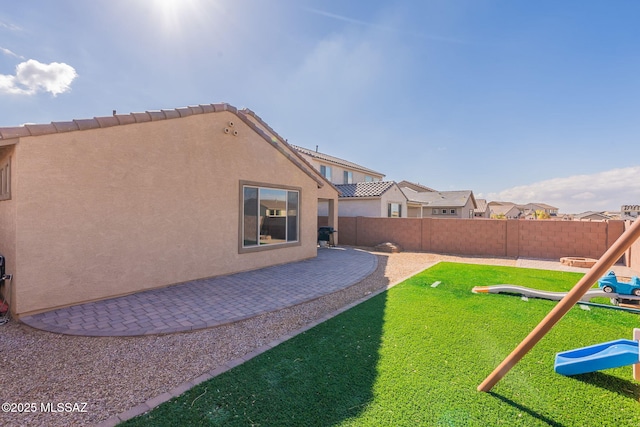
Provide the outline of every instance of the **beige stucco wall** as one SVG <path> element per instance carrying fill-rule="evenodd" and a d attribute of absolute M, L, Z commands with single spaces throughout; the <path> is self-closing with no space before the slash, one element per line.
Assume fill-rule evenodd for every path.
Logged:
<path fill-rule="evenodd" d="M 338 200 L 338 217 L 355 217 L 360 216 L 371 217 L 375 217 L 379 216 L 381 202 L 379 198 L 372 199 L 354 198 L 346 198 Z"/>
<path fill-rule="evenodd" d="M 407 217 L 414 218 L 421 218 L 422 216 L 422 207 L 409 206 L 407 209 Z"/>
<path fill-rule="evenodd" d="M 13 199 L 0 201 L 0 253 L 5 257 L 6 267 L 6 274 L 14 274 L 15 270 L 15 237 L 16 205 Z M 15 185 L 15 146 L 10 145 L 8 146 L 0 147 L 0 164 L 4 164 L 7 159 L 11 156 L 11 164 L 10 166 L 12 187 Z M 15 280 L 9 281 L 8 279 L 2 289 L 3 295 L 11 306 L 15 293 L 13 289 Z"/>
<path fill-rule="evenodd" d="M 368 217 L 388 217 L 388 203 L 400 203 L 402 207 L 401 217 L 407 217 L 407 209 L 406 198 L 397 186 L 393 186 L 380 197 L 376 198 L 340 198 L 338 204 L 338 216 L 355 217 L 359 216 Z"/>
<path fill-rule="evenodd" d="M 380 217 L 388 217 L 388 203 L 398 203 L 402 205 L 401 212 L 401 217 L 407 217 L 407 201 L 406 197 L 397 185 L 393 185 L 393 186 L 383 193 L 381 197 L 380 213 L 379 214 Z"/>
<path fill-rule="evenodd" d="M 365 177 L 368 176 L 372 178 L 376 181 L 380 181 L 385 175 L 366 173 L 359 170 L 346 167 L 314 158 L 303 153 L 299 153 L 319 171 L 321 165 L 331 167 L 332 171 L 331 182 L 336 185 L 345 184 L 344 179 L 344 171 L 351 171 L 353 175 L 353 183 L 361 182 L 365 182 Z"/>
<path fill-rule="evenodd" d="M 176 119 L 22 138 L 16 147 L 15 162 L 20 175 L 14 182 L 14 200 L 16 215 L 16 247 L 15 256 L 16 314 L 23 314 L 206 277 L 225 274 L 308 258 L 316 255 L 317 183 L 230 112 L 219 112 Z M 300 245 L 251 253 L 239 253 L 240 180 L 300 188 Z M 239 136 L 223 132 L 231 120 Z"/>

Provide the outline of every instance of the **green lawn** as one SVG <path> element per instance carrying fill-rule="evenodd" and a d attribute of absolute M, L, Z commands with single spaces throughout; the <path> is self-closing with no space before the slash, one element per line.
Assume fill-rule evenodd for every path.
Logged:
<path fill-rule="evenodd" d="M 515 296 L 471 293 L 471 288 L 476 285 L 511 284 L 558 291 L 570 289 L 580 278 L 580 274 L 516 268 L 448 263 L 441 263 L 358 306 L 209 381 L 162 405 L 148 414 L 129 421 L 126 425 L 333 426 L 468 426 L 640 426 L 640 385 L 633 381 L 631 366 L 567 378 L 553 372 L 555 352 L 622 338 L 631 338 L 633 328 L 640 326 L 639 315 L 594 307 L 588 311 L 574 307 L 538 345 L 497 384 L 491 393 L 477 392 L 476 388 L 550 310 L 556 302 L 533 299 L 526 302 Z M 442 282 L 437 288 L 429 286 L 436 281 Z"/>

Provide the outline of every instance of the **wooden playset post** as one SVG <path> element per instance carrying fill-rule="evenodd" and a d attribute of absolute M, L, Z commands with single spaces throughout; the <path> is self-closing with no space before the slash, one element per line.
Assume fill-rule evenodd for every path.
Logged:
<path fill-rule="evenodd" d="M 585 294 L 599 278 L 603 276 L 640 236 L 640 218 L 615 241 L 614 243 L 599 260 L 536 327 L 503 361 L 478 387 L 478 391 L 489 392 L 494 385 L 534 347 L 552 328 Z"/>

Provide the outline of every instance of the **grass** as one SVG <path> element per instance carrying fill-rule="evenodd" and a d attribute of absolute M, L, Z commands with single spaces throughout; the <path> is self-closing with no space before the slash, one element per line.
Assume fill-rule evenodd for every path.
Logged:
<path fill-rule="evenodd" d="M 634 326 L 638 326 L 638 315 L 600 308 L 585 310 L 575 307 L 488 394 L 475 389 L 552 308 L 556 302 L 532 299 L 526 302 L 515 296 L 471 293 L 472 286 L 507 283 L 554 291 L 568 290 L 580 279 L 580 274 L 507 267 L 441 263 L 364 303 L 197 387 L 124 425 L 331 426 L 488 426 L 640 426 L 640 386 L 632 380 L 632 367 L 625 367 L 567 378 L 553 372 L 553 363 L 556 352 L 621 338 L 630 338 Z M 435 280 L 442 282 L 436 289 L 430 286 Z"/>

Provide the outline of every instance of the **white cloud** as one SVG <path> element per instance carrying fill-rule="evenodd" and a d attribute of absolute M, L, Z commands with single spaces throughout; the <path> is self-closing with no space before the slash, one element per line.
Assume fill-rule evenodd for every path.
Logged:
<path fill-rule="evenodd" d="M 0 21 L 0 28 L 12 31 L 21 31 L 21 28 L 18 26 L 8 22 Z"/>
<path fill-rule="evenodd" d="M 622 205 L 629 204 L 640 204 L 640 166 L 622 168 L 586 175 L 579 175 L 542 181 L 528 185 L 513 187 L 494 193 L 489 193 L 485 196 L 480 193 L 477 197 L 492 200 L 511 201 L 517 203 L 537 202 L 550 204 L 559 208 L 561 213 L 577 213 L 589 211 L 619 210 Z"/>
<path fill-rule="evenodd" d="M 17 65 L 15 75 L 0 75 L 0 93 L 16 94 L 21 95 L 33 95 L 42 91 L 48 92 L 55 96 L 61 93 L 67 92 L 71 89 L 70 85 L 78 75 L 73 67 L 67 64 L 54 62 L 49 64 L 43 64 L 36 60 L 30 59 Z"/>
<path fill-rule="evenodd" d="M 1 52 L 6 55 L 21 59 L 25 59 L 24 57 L 15 53 L 9 49 L 5 48 L 4 48 L 0 46 L 0 52 Z"/>

